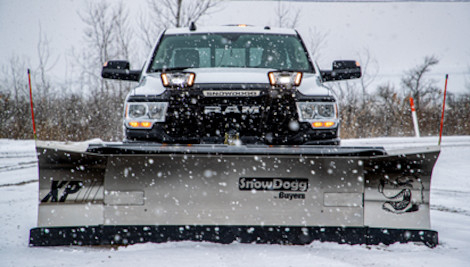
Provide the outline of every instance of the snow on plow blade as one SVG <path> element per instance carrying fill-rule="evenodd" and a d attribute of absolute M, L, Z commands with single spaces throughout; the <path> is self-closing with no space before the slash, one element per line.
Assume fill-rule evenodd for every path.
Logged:
<path fill-rule="evenodd" d="M 166 146 L 157 144 L 115 143 L 90 144 L 83 147 L 54 143 L 38 142 L 37 149 L 39 161 L 39 202 L 38 227 L 30 230 L 30 246 L 82 245 L 123 245 L 147 242 L 162 242 L 187 240 L 225 243 L 240 242 L 295 244 L 308 244 L 315 240 L 354 244 L 389 244 L 397 242 L 422 242 L 431 247 L 438 245 L 438 234 L 430 228 L 429 204 L 431 172 L 439 154 L 439 147 L 429 147 L 390 151 L 379 147 L 255 146 L 195 145 Z"/>

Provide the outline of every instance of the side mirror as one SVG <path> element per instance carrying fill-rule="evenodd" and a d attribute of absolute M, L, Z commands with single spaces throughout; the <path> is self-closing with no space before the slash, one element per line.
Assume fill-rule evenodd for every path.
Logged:
<path fill-rule="evenodd" d="M 130 64 L 128 61 L 120 60 L 113 60 L 111 61 L 107 61 L 103 66 L 101 75 L 103 78 L 110 79 L 122 80 L 133 81 L 139 81 L 141 73 L 141 70 L 130 70 Z"/>
<path fill-rule="evenodd" d="M 353 60 L 340 60 L 332 62 L 332 70 L 322 70 L 320 71 L 322 78 L 323 82 L 346 80 L 360 78 L 362 75 L 360 66 L 358 62 Z"/>

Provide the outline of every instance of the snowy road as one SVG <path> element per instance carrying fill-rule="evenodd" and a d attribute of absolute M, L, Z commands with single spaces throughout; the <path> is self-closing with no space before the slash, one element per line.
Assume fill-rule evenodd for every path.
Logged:
<path fill-rule="evenodd" d="M 344 245 L 315 242 L 306 246 L 263 245 L 234 243 L 227 245 L 192 242 L 177 242 L 161 244 L 142 244 L 114 249 L 103 247 L 28 247 L 29 229 L 36 226 L 37 214 L 37 166 L 33 141 L 0 140 L 0 266 L 130 266 L 134 265 L 171 266 L 440 266 L 470 266 L 470 136 L 462 137 L 444 137 L 442 151 L 433 173 L 431 196 L 431 227 L 439 232 L 440 244 L 436 249 L 430 249 L 420 244 L 396 244 L 389 246 Z M 419 138 L 385 138 L 354 140 L 344 140 L 343 145 L 351 146 L 362 145 L 383 145 L 390 148 L 429 145 L 437 145 L 437 137 Z"/>

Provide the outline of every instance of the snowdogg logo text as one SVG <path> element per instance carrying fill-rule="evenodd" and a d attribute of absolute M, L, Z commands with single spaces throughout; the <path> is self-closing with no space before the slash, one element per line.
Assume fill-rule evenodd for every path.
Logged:
<path fill-rule="evenodd" d="M 282 191 L 276 196 L 274 198 L 291 200 L 296 199 L 305 199 L 305 193 L 308 189 L 309 185 L 308 183 L 308 179 L 302 178 L 251 178 L 243 177 L 239 179 L 239 190 L 245 191 L 249 190 L 274 191 Z M 298 193 L 287 193 L 283 191 L 287 191 L 300 192 Z"/>
<path fill-rule="evenodd" d="M 239 190 L 254 190 L 277 191 L 295 191 L 306 192 L 308 189 L 308 179 L 300 178 L 249 178 L 243 177 L 239 179 Z"/>

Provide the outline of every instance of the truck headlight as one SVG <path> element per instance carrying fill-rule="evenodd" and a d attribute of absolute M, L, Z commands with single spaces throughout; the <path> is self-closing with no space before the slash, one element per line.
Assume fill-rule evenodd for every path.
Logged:
<path fill-rule="evenodd" d="M 164 122 L 165 120 L 168 104 L 167 102 L 150 102 L 146 103 L 128 103 L 126 107 L 125 118 L 126 118 L 125 122 L 128 127 L 135 128 L 145 128 L 147 129 L 152 128 L 154 122 Z"/>
<path fill-rule="evenodd" d="M 285 87 L 290 88 L 294 86 L 299 86 L 301 82 L 302 78 L 302 72 L 287 72 L 283 71 L 285 72 L 269 72 L 268 75 L 269 81 L 272 86 L 281 86 Z"/>
<path fill-rule="evenodd" d="M 333 127 L 337 125 L 337 115 L 335 103 L 331 102 L 296 102 L 299 120 L 301 122 L 309 122 L 313 128 L 329 128 Z"/>
<path fill-rule="evenodd" d="M 162 73 L 161 76 L 162 82 L 165 87 L 190 87 L 194 84 L 195 78 L 195 73 L 185 72 L 174 72 L 170 73 Z"/>

